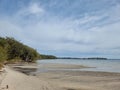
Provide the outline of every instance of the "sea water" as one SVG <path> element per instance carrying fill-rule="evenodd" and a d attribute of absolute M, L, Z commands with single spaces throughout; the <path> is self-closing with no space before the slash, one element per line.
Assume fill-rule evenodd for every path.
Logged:
<path fill-rule="evenodd" d="M 76 69 L 75 70 L 90 71 L 95 71 L 110 72 L 119 72 L 120 74 L 120 60 L 113 60 L 115 59 L 111 60 L 88 60 L 74 59 L 49 59 L 51 60 L 47 59 L 49 60 L 45 59 L 47 60 L 39 60 L 37 61 L 38 65 L 46 64 L 53 63 L 54 64 L 55 63 L 62 64 L 66 64 L 81 65 L 91 67 L 91 68 Z"/>

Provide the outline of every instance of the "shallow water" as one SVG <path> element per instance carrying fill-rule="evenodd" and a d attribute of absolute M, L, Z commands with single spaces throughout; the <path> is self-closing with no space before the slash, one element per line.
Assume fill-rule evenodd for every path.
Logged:
<path fill-rule="evenodd" d="M 96 71 L 111 72 L 119 72 L 120 74 L 120 60 L 88 60 L 74 59 L 57 59 L 49 60 L 45 59 L 47 60 L 38 60 L 37 64 L 38 62 L 38 65 L 45 64 L 53 63 L 66 64 L 67 64 L 82 65 L 91 67 L 95 67 L 93 68 L 89 68 L 79 69 L 75 69 L 75 70 L 90 71 Z"/>

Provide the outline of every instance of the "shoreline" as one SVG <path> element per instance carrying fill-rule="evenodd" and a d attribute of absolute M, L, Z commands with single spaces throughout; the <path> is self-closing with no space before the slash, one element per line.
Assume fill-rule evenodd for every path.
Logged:
<path fill-rule="evenodd" d="M 43 68 L 50 68 L 50 67 L 53 69 L 57 68 L 57 70 L 50 70 L 46 72 L 41 72 L 35 75 L 39 78 L 45 81 L 50 81 L 48 82 L 56 86 L 62 90 L 119 90 L 120 88 L 120 73 L 111 72 L 107 72 L 91 71 L 80 71 L 76 70 L 76 71 L 71 70 L 70 66 L 69 68 L 69 65 L 67 69 L 70 69 L 68 70 L 58 70 L 58 68 L 63 69 L 63 66 L 66 69 L 67 65 L 65 64 L 57 64 L 51 67 L 52 63 L 51 65 L 47 64 L 47 66 L 40 66 Z M 71 64 L 71 66 L 73 69 L 79 68 L 83 69 L 81 68 L 91 68 L 89 67 L 81 66 L 80 68 L 80 65 L 74 65 L 72 66 Z M 76 68 L 74 67 L 76 66 Z"/>
<path fill-rule="evenodd" d="M 4 87 L 7 85 L 9 86 L 9 90 L 114 90 L 119 90 L 120 88 L 120 73 L 103 72 L 89 71 L 71 71 L 71 68 L 75 69 L 78 68 L 90 68 L 88 67 L 78 65 L 74 65 L 58 64 L 48 64 L 39 66 L 36 64 L 16 64 L 12 64 L 5 67 L 6 73 L 6 77 L 5 75 L 4 81 L 3 79 L 0 86 L 0 90 L 8 90 Z M 56 69 L 69 69 L 68 71 L 60 70 L 51 70 L 46 72 L 42 72 L 34 73 L 31 74 L 31 72 L 35 72 L 37 68 L 45 69 L 49 68 Z M 19 83 L 21 83 L 23 84 L 19 86 Z M 2 89 L 3 88 L 5 89 Z"/>
<path fill-rule="evenodd" d="M 57 72 L 55 71 L 61 71 L 66 72 L 66 71 L 70 72 L 74 71 L 72 72 L 84 72 L 88 73 L 86 72 L 91 73 L 100 73 L 105 74 L 103 73 L 108 74 L 112 74 L 110 75 L 118 74 L 119 76 L 120 72 L 105 71 L 99 71 L 95 70 L 97 71 L 91 71 L 93 70 L 89 71 L 83 69 L 90 68 L 97 68 L 95 67 L 90 67 L 81 65 L 69 64 L 59 64 L 53 63 L 45 64 L 47 63 L 43 64 L 42 63 L 39 67 L 36 63 L 32 63 L 26 64 L 27 63 L 23 63 L 21 64 L 8 64 L 8 66 L 12 68 L 14 70 L 18 71 L 27 75 L 31 75 L 31 73 L 34 73 L 35 75 L 35 71 L 36 72 L 40 73 L 41 71 L 39 70 L 42 70 L 42 73 L 47 72 L 53 72 L 51 71 L 55 72 L 53 71 Z"/>

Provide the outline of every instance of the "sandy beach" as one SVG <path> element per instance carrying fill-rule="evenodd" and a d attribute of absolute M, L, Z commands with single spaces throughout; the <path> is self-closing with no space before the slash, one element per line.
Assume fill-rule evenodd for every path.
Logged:
<path fill-rule="evenodd" d="M 3 74 L 5 75 L 0 75 L 0 80 L 1 78 L 0 83 L 1 81 L 0 86 L 0 90 L 60 90 L 50 85 L 47 81 L 43 81 L 38 78 L 34 76 L 30 76 L 20 72 L 16 71 L 11 68 L 7 66 L 5 68 L 5 72 Z"/>
<path fill-rule="evenodd" d="M 29 64 L 27 65 L 10 65 L 8 68 L 8 65 L 5 69 L 5 72 L 0 75 L 1 84 L 0 86 L 0 90 L 115 90 L 120 90 L 120 73 L 115 73 L 101 72 L 85 71 L 63 70 L 62 69 L 70 69 L 85 68 L 85 66 L 75 65 L 56 64 L 46 64 L 39 66 L 39 68 L 44 69 L 48 68 L 53 70 L 51 70 L 43 72 L 38 72 L 33 74 L 29 73 L 32 72 L 29 70 L 35 71 L 38 67 L 38 66 L 34 64 L 30 65 Z M 7 89 L 7 85 L 8 85 L 8 89 Z M 57 70 L 55 69 L 59 69 Z M 5 79 L 2 79 L 3 78 Z"/>

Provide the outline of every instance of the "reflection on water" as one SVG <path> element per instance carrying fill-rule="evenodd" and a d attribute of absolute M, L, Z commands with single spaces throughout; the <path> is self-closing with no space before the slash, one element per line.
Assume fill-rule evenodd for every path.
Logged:
<path fill-rule="evenodd" d="M 95 68 L 90 68 L 78 69 L 74 69 L 72 70 L 77 70 L 92 71 L 98 71 L 113 72 L 120 72 L 120 60 L 86 60 L 72 59 L 56 59 L 52 60 L 38 60 L 38 64 L 40 65 L 48 63 L 52 63 L 67 64 L 71 64 L 82 65 L 92 67 L 97 67 Z M 50 69 L 49 67 L 48 69 Z M 45 70 L 47 70 L 46 68 Z"/>

